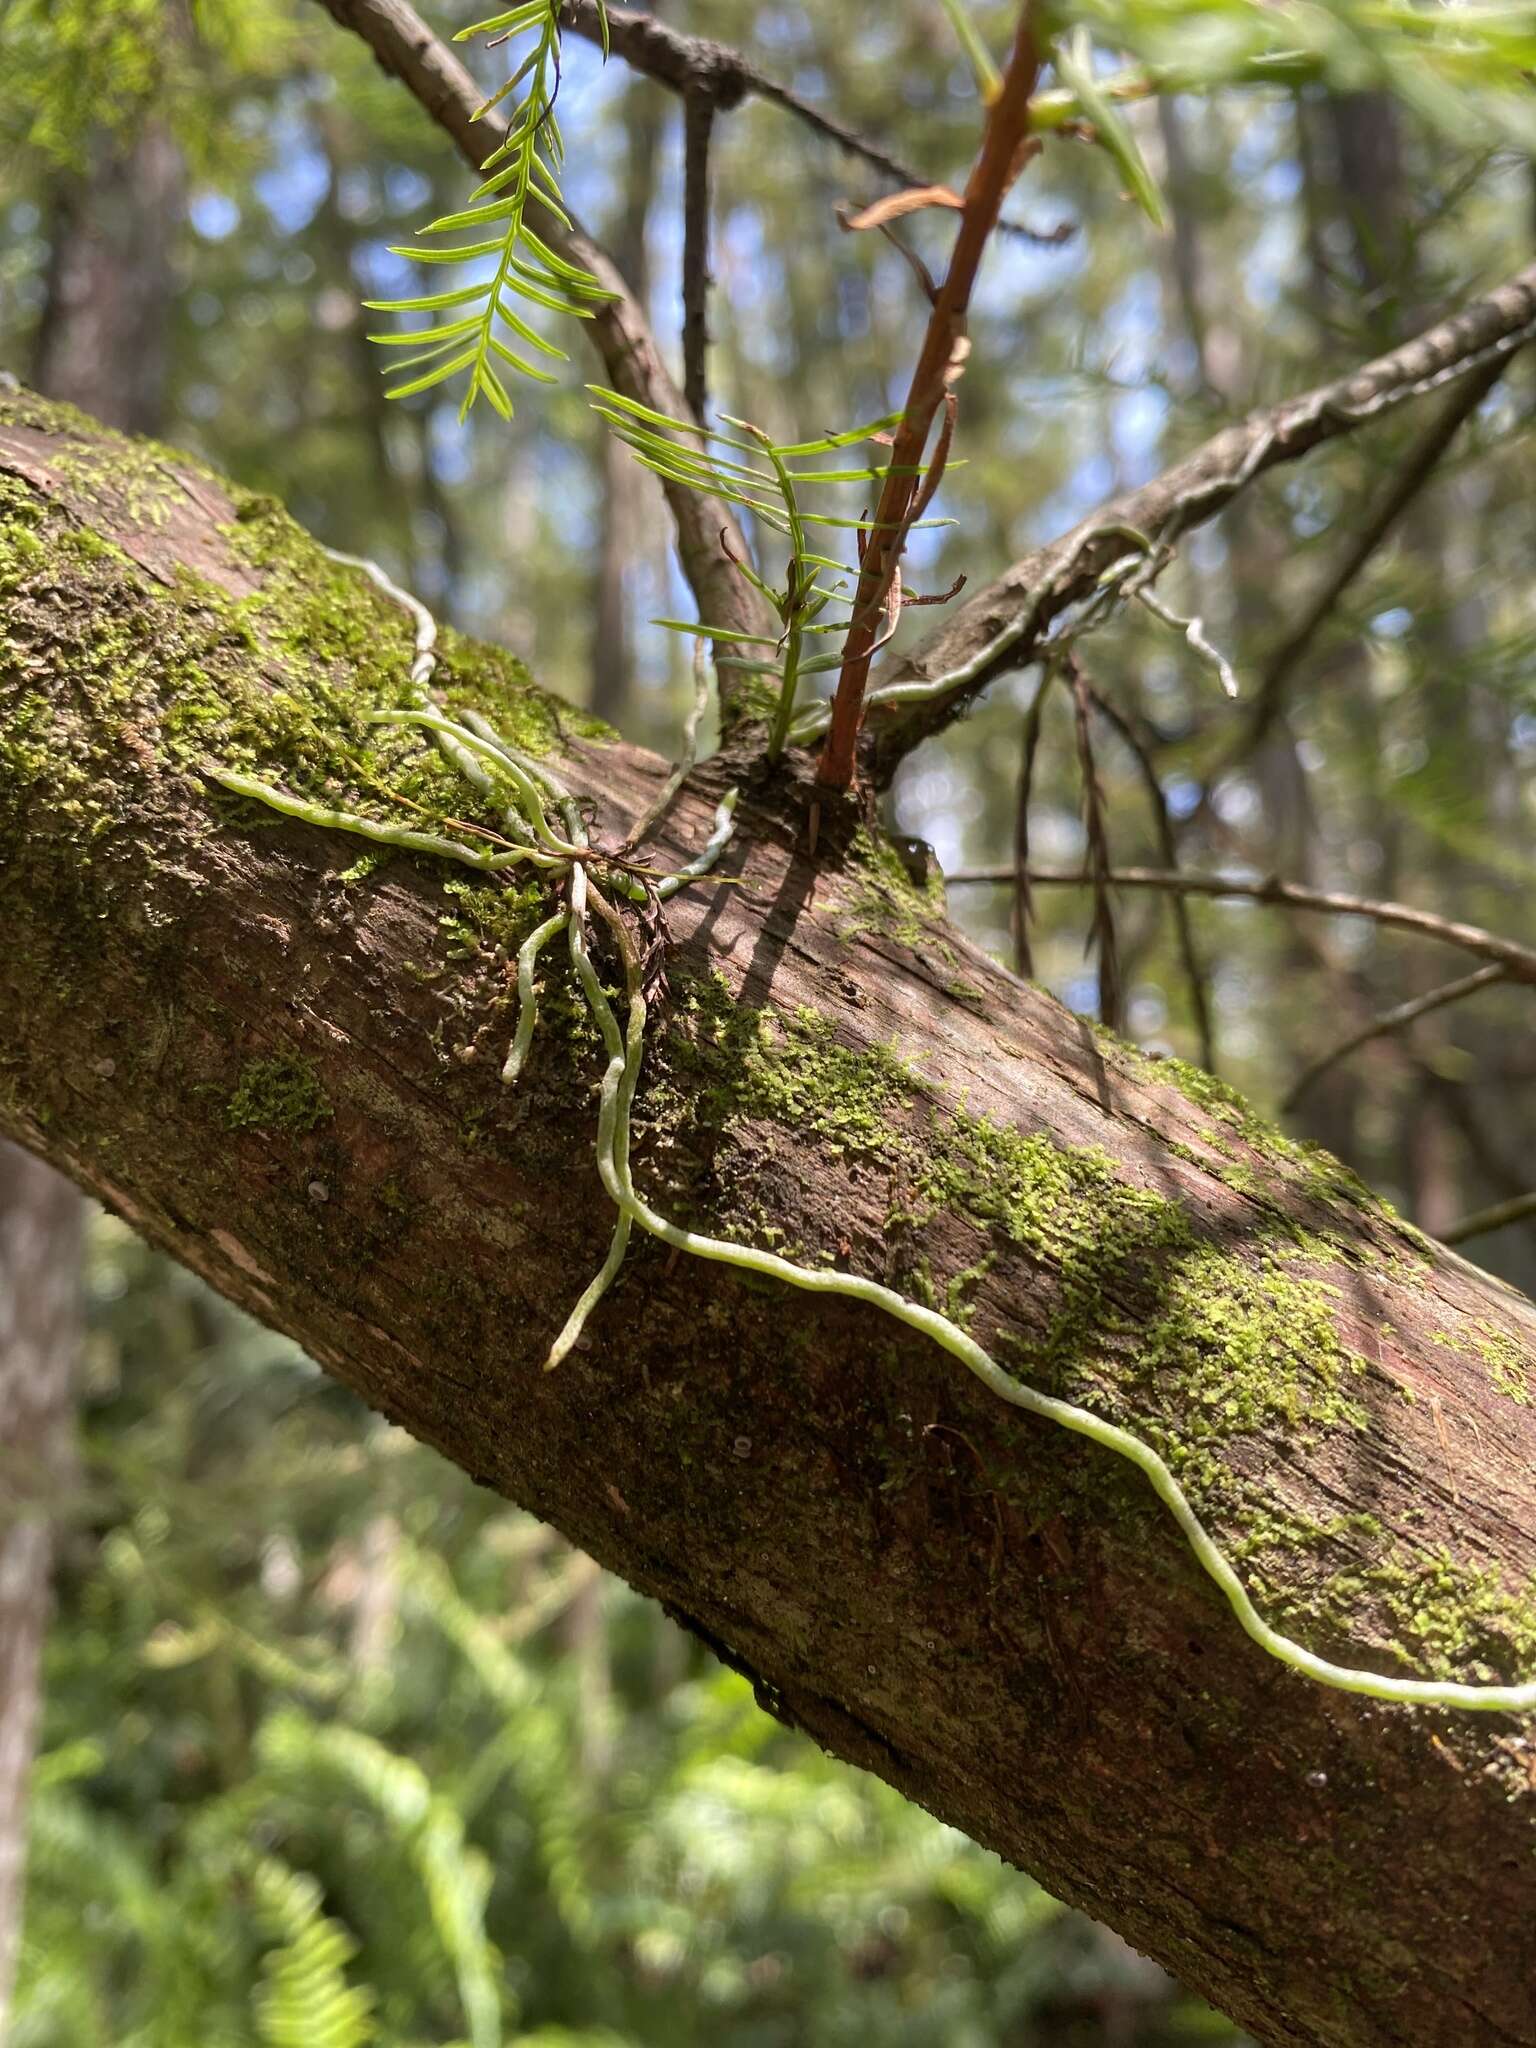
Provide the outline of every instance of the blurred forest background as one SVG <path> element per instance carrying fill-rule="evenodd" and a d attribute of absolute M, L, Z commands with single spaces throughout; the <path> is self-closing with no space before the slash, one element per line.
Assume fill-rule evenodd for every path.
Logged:
<path fill-rule="evenodd" d="M 359 1407 L 300 1357 L 98 1214 L 87 1225 L 87 1321 L 55 1557 L 11 2048 L 310 2048 L 467 2042 L 473 2048 L 771 2048 L 861 2041 L 892 2048 L 1164 2048 L 1239 2038 L 1149 1964 L 878 1784 L 821 1757 L 757 1710 L 748 1687 L 576 1552 Z M 686 646 L 645 622 L 680 608 L 660 493 L 594 428 L 575 363 L 558 388 L 461 422 L 448 388 L 388 404 L 361 302 L 412 286 L 391 245 L 465 200 L 465 170 L 413 102 L 307 0 L 184 11 L 156 0 L 0 4 L 0 367 L 275 493 L 328 544 L 373 556 L 453 623 L 518 649 L 541 678 L 666 753 L 689 702 Z M 1187 548 L 1183 589 L 1244 681 L 1234 707 L 1178 635 L 1141 616 L 1098 643 L 1099 763 L 1117 862 L 1233 868 L 1414 903 L 1531 941 L 1536 697 L 1529 363 L 1451 393 L 1459 423 L 1358 573 L 1333 590 L 1447 400 L 1427 400 L 1255 490 Z M 1390 92 L 1302 89 L 1148 104 L 1134 118 L 1172 217 L 1153 235 L 1101 157 L 1063 146 L 1029 169 L 984 276 L 945 530 L 918 557 L 925 587 L 985 577 L 1248 408 L 1347 369 L 1528 260 L 1536 218 L 1530 162 L 1475 123 L 1431 129 Z M 840 235 L 832 207 L 886 189 L 867 169 L 755 101 L 719 123 L 711 387 L 717 403 L 787 438 L 885 412 L 904 388 L 917 328 L 911 274 L 878 237 Z M 1120 902 L 1128 1034 L 1218 1069 L 1274 1113 L 1309 1063 L 1349 1030 L 1458 972 L 1455 959 L 1357 920 L 1302 920 L 1259 905 L 1191 904 L 1185 931 L 1153 895 Z M 1284 1108 L 1289 1129 L 1327 1144 L 1431 1232 L 1536 1186 L 1536 1046 L 1529 992 L 1495 986 L 1362 1047 Z M 665 0 L 664 19 L 726 41 L 935 178 L 958 178 L 973 152 L 978 109 L 941 0 L 875 9 Z M 681 108 L 675 98 L 571 41 L 562 94 L 571 198 L 675 340 L 680 313 Z M 953 871 L 1009 861 L 1031 673 L 906 762 L 890 814 Z M 1063 701 L 1044 711 L 1028 824 L 1032 859 L 1077 868 L 1085 848 L 1072 720 Z M 1079 1011 L 1099 1000 L 1081 892 L 1060 889 L 1036 904 L 1034 973 Z M 954 886 L 950 908 L 986 946 L 1013 957 L 1009 887 Z M 1536 1282 L 1536 1220 L 1467 1245 L 1519 1285 Z M 430 13 L 443 32 L 474 17 L 447 0 Z M 976 9 L 1002 40 L 1011 9 Z"/>

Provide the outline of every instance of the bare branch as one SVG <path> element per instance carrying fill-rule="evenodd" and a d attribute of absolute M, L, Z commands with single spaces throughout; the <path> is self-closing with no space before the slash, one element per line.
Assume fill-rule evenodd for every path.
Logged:
<path fill-rule="evenodd" d="M 1344 377 L 1259 412 L 1213 436 L 1194 453 L 1150 482 L 1108 501 L 1065 535 L 1026 556 L 945 620 L 883 683 L 909 692 L 872 715 L 877 780 L 887 782 L 902 757 L 925 738 L 944 728 L 996 677 L 1033 659 L 1055 618 L 1093 592 L 1103 571 L 1126 552 L 1128 534 L 1140 535 L 1144 545 L 1172 543 L 1216 514 L 1257 477 L 1462 376 L 1504 360 L 1536 335 L 1536 269 L 1534 263 L 1449 319 Z M 912 686 L 933 686 L 931 694 L 911 695 Z"/>
<path fill-rule="evenodd" d="M 1454 1245 L 1505 1227 L 1510 1224 L 1536 1216 L 1536 1192 L 1532 1192 L 1476 1212 L 1462 1219 L 1443 1233 L 1442 1242 Z"/>
<path fill-rule="evenodd" d="M 608 6 L 608 48 L 634 70 L 671 89 L 686 100 L 701 90 L 717 109 L 728 111 L 750 96 L 784 110 L 828 142 L 901 188 L 927 186 L 929 176 L 839 121 L 764 72 L 737 49 L 711 39 L 679 32 L 645 11 Z M 591 43 L 602 45 L 603 31 L 596 0 L 564 0 L 561 22 Z M 1070 223 L 1043 231 L 1006 219 L 998 224 L 1000 232 L 1044 246 L 1057 246 L 1073 233 Z"/>
<path fill-rule="evenodd" d="M 684 396 L 694 418 L 703 423 L 707 401 L 708 295 L 711 282 L 711 223 L 710 150 L 717 100 L 709 91 L 697 87 L 684 96 L 685 171 L 684 178 L 684 242 L 682 267 Z"/>
<path fill-rule="evenodd" d="M 1123 993 L 1110 879 L 1112 872 L 1106 813 L 1107 806 L 1094 752 L 1090 720 L 1090 695 L 1088 681 L 1076 657 L 1069 654 L 1061 665 L 1068 682 L 1073 711 L 1084 820 L 1093 891 L 1093 913 L 1090 941 L 1097 955 L 1099 1018 L 1114 1031 L 1122 1029 Z"/>
<path fill-rule="evenodd" d="M 1108 878 L 1115 887 L 1160 890 L 1212 897 L 1242 898 L 1304 911 L 1337 916 L 1356 916 L 1447 944 L 1500 963 L 1508 980 L 1536 984 L 1536 951 L 1481 928 L 1395 902 L 1371 900 L 1304 887 L 1275 876 L 1256 879 L 1183 871 L 1133 867 L 1113 869 Z M 993 866 L 958 870 L 944 877 L 947 884 L 1014 883 L 1014 868 Z M 1029 880 L 1033 886 L 1093 887 L 1092 872 L 1030 869 Z"/>
<path fill-rule="evenodd" d="M 1348 587 L 1371 559 L 1411 503 L 1428 484 L 1460 428 L 1504 373 L 1508 357 L 1494 358 L 1466 380 L 1430 424 L 1363 525 L 1354 533 L 1347 551 L 1317 593 L 1294 628 L 1268 660 L 1233 758 L 1242 758 L 1266 735 L 1281 707 L 1285 685 Z"/>
<path fill-rule="evenodd" d="M 477 171 L 505 138 L 505 125 L 495 115 L 477 116 L 485 96 L 457 57 L 439 41 L 406 0 L 318 0 L 337 23 L 366 41 L 382 68 L 402 82 Z M 530 199 L 528 216 L 540 238 L 567 260 L 589 270 L 613 296 L 597 304 L 594 318 L 582 323 L 600 357 L 609 383 L 625 396 L 686 423 L 690 413 L 665 366 L 645 312 L 606 253 L 576 223 L 568 229 L 550 210 Z M 722 532 L 742 555 L 746 550 L 730 508 L 712 498 L 664 483 L 676 529 L 680 563 L 703 618 L 721 626 L 752 633 L 777 632 L 777 622 L 745 580 L 735 574 L 721 549 Z M 721 669 L 721 687 L 724 694 L 730 671 Z"/>
<path fill-rule="evenodd" d="M 859 576 L 856 600 L 816 780 L 827 788 L 845 791 L 853 781 L 869 671 L 885 599 L 893 587 L 921 488 L 921 464 L 932 426 L 962 367 L 966 348 L 965 318 L 982 258 L 1003 202 L 1020 165 L 1029 126 L 1029 102 L 1039 73 L 1039 59 L 1031 30 L 1029 0 L 1023 0 L 1007 70 L 988 110 L 982 143 L 966 186 L 960 223 L 946 275 L 935 300 L 893 443 Z"/>
<path fill-rule="evenodd" d="M 1030 930 L 1033 914 L 1033 902 L 1029 879 L 1031 797 L 1045 703 L 1056 677 L 1055 669 L 1044 671 L 1025 718 L 1022 738 L 1021 759 L 1016 798 L 1012 880 L 1014 885 L 1010 913 L 1016 970 L 1020 976 L 1031 980 L 1034 975 Z"/>
<path fill-rule="evenodd" d="M 1411 1025 L 1415 1020 L 1509 977 L 1503 964 L 1491 964 L 1380 1013 L 1309 1065 L 1295 1080 L 1280 1106 L 1285 1112 L 1294 1107 L 1304 1092 L 1323 1074 L 1366 1043 Z"/>
<path fill-rule="evenodd" d="M 1089 692 L 1096 710 L 1114 730 L 1133 757 L 1146 794 L 1163 859 L 1170 871 L 1179 868 L 1178 846 L 1170 810 L 1152 754 L 1152 738 L 1144 719 L 1119 707 L 1093 687 Z M 1171 906 L 1178 947 L 1188 987 L 1202 1065 L 1207 1071 L 1216 1072 L 1215 1034 L 1208 987 L 1209 978 L 1197 948 L 1185 896 L 1173 892 Z"/>

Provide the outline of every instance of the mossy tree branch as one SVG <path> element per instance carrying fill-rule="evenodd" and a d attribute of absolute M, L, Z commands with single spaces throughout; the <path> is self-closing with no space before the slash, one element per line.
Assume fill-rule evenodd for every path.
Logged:
<path fill-rule="evenodd" d="M 1536 1832 L 1536 1745 L 1519 1723 L 1386 1708 L 1309 1686 L 1250 1645 L 1133 1471 L 1009 1410 L 914 1334 L 857 1305 L 807 1298 L 640 1243 L 576 1352 L 552 1375 L 538 1365 L 612 1226 L 592 1162 L 597 1049 L 561 971 L 544 971 L 543 1024 L 514 1097 L 497 1080 L 512 1024 L 507 962 L 548 906 L 537 882 L 508 885 L 271 817 L 218 791 L 198 770 L 209 756 L 350 809 L 438 816 L 464 793 L 408 728 L 364 723 L 405 698 L 411 623 L 364 578 L 329 561 L 268 501 L 245 498 L 195 464 L 26 397 L 0 403 L 0 1123 L 399 1422 L 664 1602 L 756 1679 L 763 1701 L 1121 1929 L 1271 2043 L 1536 2044 L 1527 1896 Z M 1536 1672 L 1536 1309 L 1406 1228 L 1329 1158 L 1281 1139 L 1208 1077 L 1107 1040 L 972 952 L 886 850 L 860 836 L 803 860 L 808 774 L 788 769 L 745 790 L 726 873 L 673 903 L 673 990 L 635 1111 L 635 1175 L 650 1200 L 691 1226 L 849 1267 L 959 1313 L 1021 1375 L 1137 1429 L 1170 1460 L 1271 1616 L 1319 1650 L 1390 1670 L 1512 1680 Z M 444 634 L 440 678 L 448 702 L 483 710 L 590 796 L 598 835 L 616 845 L 665 772 L 535 690 L 512 658 Z M 684 790 L 661 835 L 669 866 L 702 841 L 716 792 L 705 769 Z"/>

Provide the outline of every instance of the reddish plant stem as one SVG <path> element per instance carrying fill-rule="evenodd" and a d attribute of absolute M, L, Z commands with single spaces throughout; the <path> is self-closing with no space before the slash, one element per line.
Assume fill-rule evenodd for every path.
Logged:
<path fill-rule="evenodd" d="M 1029 3 L 1024 0 L 1006 73 L 989 111 L 982 144 L 964 191 L 961 222 L 947 274 L 936 296 L 875 513 L 875 523 L 862 564 L 855 605 L 817 779 L 824 787 L 845 790 L 852 784 L 870 664 L 922 482 L 919 471 L 933 422 L 945 399 L 982 255 L 1014 177 L 1029 124 L 1029 103 L 1040 71 Z"/>

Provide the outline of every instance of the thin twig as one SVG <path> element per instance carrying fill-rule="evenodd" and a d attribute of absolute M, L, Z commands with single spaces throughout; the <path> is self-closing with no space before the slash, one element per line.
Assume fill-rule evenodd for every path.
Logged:
<path fill-rule="evenodd" d="M 1162 783 L 1154 761 L 1148 735 L 1139 716 L 1123 710 L 1090 685 L 1090 692 L 1095 708 L 1118 735 L 1134 759 L 1146 793 L 1163 859 L 1171 871 L 1180 867 L 1177 839 Z M 1187 983 L 1200 1052 L 1200 1065 L 1208 1072 L 1217 1073 L 1214 1025 L 1206 970 L 1200 958 L 1185 896 L 1174 892 L 1170 905 L 1180 957 Z"/>
<path fill-rule="evenodd" d="M 1232 751 L 1232 759 L 1245 758 L 1268 731 L 1282 707 L 1284 687 L 1342 596 L 1380 547 L 1407 508 L 1430 481 L 1459 430 L 1506 371 L 1507 357 L 1490 360 L 1455 392 L 1418 441 L 1373 510 L 1352 537 L 1351 544 L 1287 638 L 1274 651 L 1264 669 L 1242 735 Z"/>
<path fill-rule="evenodd" d="M 853 780 L 871 658 L 884 599 L 893 586 L 921 483 L 922 460 L 933 423 L 964 363 L 965 319 L 982 256 L 1018 168 L 1028 131 L 1030 97 L 1040 71 L 1028 0 L 1020 12 L 1007 70 L 988 110 L 982 144 L 965 189 L 960 224 L 947 271 L 933 306 L 884 477 L 865 556 L 817 779 L 824 787 L 845 791 Z"/>
<path fill-rule="evenodd" d="M 1309 1065 L 1295 1080 L 1281 1104 L 1282 1110 L 1290 1111 L 1313 1082 L 1366 1043 L 1409 1026 L 1418 1019 L 1486 987 L 1509 979 L 1507 969 L 1502 964 L 1491 964 L 1380 1013 Z"/>
<path fill-rule="evenodd" d="M 1441 1234 L 1441 1243 L 1454 1245 L 1505 1227 L 1510 1224 L 1536 1216 L 1536 1192 L 1532 1192 L 1473 1213 L 1463 1218 Z"/>
<path fill-rule="evenodd" d="M 1509 980 L 1536 984 L 1536 951 L 1479 927 L 1451 920 L 1396 902 L 1372 900 L 1307 888 L 1273 876 L 1256 880 L 1212 874 L 1133 867 L 1113 869 L 1108 878 L 1115 887 L 1162 890 L 1214 897 L 1236 897 L 1333 916 L 1357 916 L 1459 948 L 1502 964 Z M 1095 878 L 1091 872 L 1031 869 L 1029 879 L 1033 886 L 1092 887 Z M 962 869 L 945 876 L 946 884 L 1013 883 L 1013 867 Z"/>
<path fill-rule="evenodd" d="M 1443 1073 L 1409 1045 L 1403 1049 L 1420 1085 L 1435 1096 L 1464 1143 L 1478 1172 L 1507 1199 L 1524 1193 L 1530 1179 L 1529 1165 L 1509 1156 L 1486 1130 L 1465 1079 Z"/>
<path fill-rule="evenodd" d="M 610 51 L 633 69 L 684 97 L 702 85 L 718 108 L 726 112 L 750 96 L 779 107 L 839 150 L 862 162 L 899 188 L 925 187 L 931 182 L 927 175 L 833 117 L 757 67 L 747 56 L 729 45 L 673 29 L 647 12 L 610 5 L 607 10 L 607 40 Z M 564 0 L 561 22 L 590 42 L 602 45 L 605 36 L 596 0 Z M 1069 222 L 1043 231 L 1012 220 L 1001 220 L 999 232 L 1042 246 L 1059 246 L 1075 231 Z"/>
<path fill-rule="evenodd" d="M 1033 901 L 1029 878 L 1030 826 L 1031 797 L 1045 702 L 1056 679 L 1055 669 L 1044 670 L 1025 719 L 1022 737 L 1021 761 L 1015 809 L 1013 893 L 1009 910 L 1016 970 L 1021 977 L 1033 979 L 1034 969 L 1029 931 L 1033 916 Z"/>
<path fill-rule="evenodd" d="M 1089 685 L 1077 657 L 1069 655 L 1061 665 L 1069 685 L 1073 709 L 1085 828 L 1093 891 L 1093 914 L 1089 937 L 1098 962 L 1098 1004 L 1100 1020 L 1114 1031 L 1122 1028 L 1123 1002 L 1118 945 L 1109 877 L 1112 871 L 1104 791 L 1098 773 L 1091 732 Z"/>
<path fill-rule="evenodd" d="M 952 722 L 997 676 L 1035 660 L 1047 631 L 1062 613 L 1093 594 L 1105 569 L 1123 553 L 1127 530 L 1143 535 L 1143 546 L 1171 542 L 1212 518 L 1259 476 L 1456 379 L 1506 359 L 1536 335 L 1536 264 L 1532 264 L 1459 313 L 1340 379 L 1261 411 L 1213 436 L 1190 456 L 1146 484 L 1110 500 L 1066 534 L 1017 561 L 1003 576 L 955 610 L 887 679 L 895 691 L 952 672 L 962 679 L 937 697 L 893 696 L 874 720 L 876 780 L 885 783 L 911 748 Z"/>
<path fill-rule="evenodd" d="M 684 397 L 696 420 L 703 422 L 707 403 L 708 297 L 711 281 L 711 225 L 710 148 L 717 102 L 710 88 L 695 85 L 684 94 L 684 240 L 682 266 Z"/>

